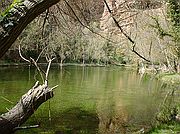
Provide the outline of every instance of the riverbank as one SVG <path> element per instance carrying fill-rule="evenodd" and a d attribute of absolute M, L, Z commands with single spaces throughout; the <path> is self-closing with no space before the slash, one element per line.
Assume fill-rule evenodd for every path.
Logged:
<path fill-rule="evenodd" d="M 133 64 L 95 64 L 97 63 L 87 64 L 73 63 L 66 63 L 62 64 L 58 63 L 52 63 L 52 66 L 63 66 L 61 67 L 68 66 L 78 66 L 93 67 L 100 67 L 113 66 L 117 66 L 132 67 L 137 67 L 137 65 Z M 31 64 L 27 63 L 0 63 L 0 67 L 13 66 L 28 66 Z M 41 66 L 47 66 L 47 63 L 37 63 Z"/>
<path fill-rule="evenodd" d="M 161 80 L 163 83 L 170 84 L 180 84 L 180 74 L 176 73 L 161 73 L 157 75 L 157 79 Z"/>
<path fill-rule="evenodd" d="M 166 124 L 162 124 L 159 126 L 158 127 L 154 127 L 150 132 L 147 133 L 150 134 L 179 134 L 180 132 L 180 123 L 173 122 L 175 123 Z"/>
<path fill-rule="evenodd" d="M 161 81 L 164 87 L 165 88 L 169 87 L 169 91 L 168 92 L 164 98 L 163 104 L 160 107 L 160 111 L 157 115 L 156 118 L 157 118 L 152 129 L 147 133 L 150 134 L 180 134 L 180 99 L 174 101 L 174 97 L 176 97 L 180 95 L 179 85 L 180 83 L 180 74 L 176 73 L 161 73 L 156 76 L 156 78 Z"/>

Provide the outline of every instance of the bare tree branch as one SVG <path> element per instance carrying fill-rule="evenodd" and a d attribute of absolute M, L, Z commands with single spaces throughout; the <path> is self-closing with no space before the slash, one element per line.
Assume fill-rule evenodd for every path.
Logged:
<path fill-rule="evenodd" d="M 151 61 L 147 59 L 136 51 L 135 48 L 136 44 L 134 40 L 125 32 L 119 24 L 118 22 L 112 14 L 112 12 L 106 1 L 107 0 L 103 0 L 108 10 L 108 11 L 110 14 L 112 18 L 116 25 L 124 36 L 130 41 L 133 46 L 131 50 L 131 51 L 141 58 L 142 59 L 148 62 L 152 62 Z"/>
<path fill-rule="evenodd" d="M 42 30 L 42 39 L 44 35 L 44 31 L 47 18 L 48 20 L 49 8 L 48 10 L 47 8 L 46 13 L 43 23 Z"/>
<path fill-rule="evenodd" d="M 79 23 L 84 27 L 91 31 L 93 33 L 99 36 L 104 39 L 109 41 L 113 43 L 117 43 L 107 38 L 96 32 L 92 29 L 82 23 L 78 16 L 77 16 L 75 12 L 69 3 L 65 0 L 64 1 L 70 9 Z"/>
<path fill-rule="evenodd" d="M 48 76 L 50 68 L 52 62 L 55 58 L 51 59 L 48 59 L 48 66 L 46 72 L 46 79 L 44 80 L 48 80 Z"/>
<path fill-rule="evenodd" d="M 22 56 L 21 51 L 20 44 L 19 47 L 19 54 L 21 58 L 25 61 L 29 63 L 31 63 L 30 60 L 27 59 Z"/>
<path fill-rule="evenodd" d="M 46 74 L 43 69 L 41 69 L 38 65 L 36 61 L 39 61 L 37 60 L 35 61 L 34 59 L 30 57 L 30 60 L 27 59 L 22 56 L 21 51 L 20 44 L 19 47 L 19 54 L 22 59 L 29 63 L 33 63 L 39 72 L 41 76 L 43 82 L 44 80 L 43 74 L 46 75 Z M 41 53 L 40 52 L 40 54 L 41 54 Z M 38 55 L 38 57 L 39 57 L 39 56 Z"/>

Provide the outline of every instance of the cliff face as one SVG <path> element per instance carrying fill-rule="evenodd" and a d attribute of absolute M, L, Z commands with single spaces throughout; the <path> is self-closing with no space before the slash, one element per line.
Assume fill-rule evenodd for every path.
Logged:
<path fill-rule="evenodd" d="M 107 0 L 107 3 L 112 12 L 113 16 L 115 16 L 120 24 L 120 25 L 124 25 L 124 29 L 128 29 L 130 23 L 132 23 L 133 19 L 133 17 L 129 17 L 133 14 L 129 9 L 131 8 L 129 8 L 130 2 L 126 2 L 125 0 L 116 0 L 118 1 L 112 0 Z M 111 32 L 116 29 L 116 27 L 110 14 L 105 4 L 104 7 L 104 11 L 101 18 L 100 23 L 100 28 L 105 31 L 110 32 Z"/>
<path fill-rule="evenodd" d="M 161 39 L 157 37 L 157 32 L 156 34 L 155 30 L 150 26 L 154 24 L 154 19 L 152 18 L 157 18 L 159 22 L 162 26 L 163 28 L 167 29 L 166 12 L 165 14 L 166 8 L 166 6 L 161 1 L 151 0 L 128 0 L 130 1 L 124 0 L 106 0 L 109 6 L 112 11 L 113 15 L 119 23 L 120 25 L 123 29 L 136 43 L 136 50 L 142 55 L 151 60 L 163 60 L 165 54 L 161 51 L 167 46 L 163 46 L 164 42 L 169 42 L 168 39 L 162 40 Z M 112 39 L 116 41 L 125 49 L 125 53 L 129 53 L 127 55 L 130 53 L 129 48 L 132 48 L 132 44 L 127 41 L 127 40 L 122 34 L 115 24 L 109 12 L 108 11 L 106 6 L 104 6 L 104 11 L 100 20 L 100 28 L 102 29 L 103 33 L 109 36 L 111 36 Z M 135 59 L 136 59 L 134 53 L 130 55 Z"/>
<path fill-rule="evenodd" d="M 124 27 L 124 30 L 128 30 L 129 29 L 131 25 L 135 23 L 135 20 L 138 15 L 138 13 L 142 12 L 146 12 L 145 14 L 149 13 L 149 11 L 153 11 L 153 9 L 155 13 L 156 12 L 155 9 L 162 9 L 163 7 L 162 3 L 154 0 L 106 0 L 108 4 L 108 5 L 116 19 L 117 19 L 121 26 Z M 115 26 L 110 14 L 105 4 L 104 6 L 104 11 L 101 18 L 100 23 L 100 27 L 102 30 L 106 30 L 111 28 Z"/>

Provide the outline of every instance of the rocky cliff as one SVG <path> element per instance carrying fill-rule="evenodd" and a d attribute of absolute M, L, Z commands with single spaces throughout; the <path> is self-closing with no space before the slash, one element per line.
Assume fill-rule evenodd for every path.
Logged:
<path fill-rule="evenodd" d="M 164 60 L 165 56 L 164 57 L 165 53 L 163 50 L 167 47 L 163 43 L 168 41 L 168 39 L 162 40 L 157 36 L 156 30 L 151 27 L 155 23 L 153 18 L 157 18 L 159 22 L 162 26 L 163 28 L 167 29 L 166 6 L 162 1 L 152 0 L 107 0 L 107 2 L 111 10 L 112 10 L 112 14 L 116 19 L 125 32 L 136 42 L 136 50 L 142 55 L 151 60 Z M 124 48 L 126 53 L 128 54 L 130 53 L 129 48 L 133 47 L 132 46 L 132 45 L 122 34 L 115 24 L 112 18 L 110 13 L 108 11 L 106 6 L 104 4 L 104 11 L 100 20 L 100 27 L 105 34 L 109 36 L 114 40 L 118 42 Z M 134 54 L 130 54 L 133 58 L 133 60 L 136 56 Z"/>

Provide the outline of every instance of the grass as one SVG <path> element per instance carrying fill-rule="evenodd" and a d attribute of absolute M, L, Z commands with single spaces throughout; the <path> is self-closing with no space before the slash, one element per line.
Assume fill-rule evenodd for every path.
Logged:
<path fill-rule="evenodd" d="M 176 73 L 164 73 L 159 75 L 156 77 L 160 80 L 162 80 L 162 82 L 169 84 L 180 84 L 180 75 Z"/>
<path fill-rule="evenodd" d="M 154 127 L 148 134 L 179 134 L 180 132 L 180 123 L 174 122 L 175 123 L 166 124 L 162 124 L 159 126 L 158 127 Z"/>
<path fill-rule="evenodd" d="M 148 133 L 149 134 L 180 134 L 180 123 L 178 122 L 172 121 L 174 120 L 169 120 L 168 122 L 168 119 L 166 123 L 158 122 L 157 123 Z M 173 95 L 179 95 L 179 90 L 180 78 L 180 74 L 174 73 L 162 73 L 160 74 L 156 77 L 164 83 L 164 84 L 168 85 L 168 88 L 175 88 Z M 177 106 L 177 111 L 178 113 L 176 114 L 180 114 L 179 111 L 180 113 L 180 108 L 179 99 L 178 99 L 174 102 L 174 99 L 169 96 L 170 97 L 168 102 L 170 103 L 169 105 L 175 105 L 176 108 Z M 164 118 L 164 120 L 166 116 L 168 117 L 169 115 L 168 116 L 168 111 L 167 109 L 168 107 L 164 107 L 165 113 L 163 113 Z M 167 106 L 168 106 L 168 104 L 166 104 Z M 170 114 L 172 114 L 173 113 L 169 113 Z M 173 99 L 173 102 L 170 101 L 172 101 Z"/>

